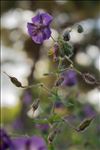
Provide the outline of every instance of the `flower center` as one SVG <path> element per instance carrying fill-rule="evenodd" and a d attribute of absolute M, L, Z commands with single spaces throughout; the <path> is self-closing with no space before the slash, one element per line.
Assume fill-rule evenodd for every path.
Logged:
<path fill-rule="evenodd" d="M 39 32 L 43 32 L 42 31 L 46 26 L 42 24 L 35 25 L 36 27 L 36 29 L 32 31 L 34 32 L 32 32 L 34 36 L 38 34 Z"/>

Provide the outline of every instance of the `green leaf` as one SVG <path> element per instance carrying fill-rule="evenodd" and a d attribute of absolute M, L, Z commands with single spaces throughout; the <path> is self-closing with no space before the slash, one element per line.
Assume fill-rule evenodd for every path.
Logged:
<path fill-rule="evenodd" d="M 66 44 L 64 41 L 63 46 L 64 54 L 68 56 L 69 57 L 73 55 L 73 48 L 70 44 L 66 42 Z"/>
<path fill-rule="evenodd" d="M 34 119 L 33 122 L 35 123 L 44 124 L 48 124 L 49 122 L 47 118 L 43 119 Z"/>
<path fill-rule="evenodd" d="M 59 38 L 58 43 L 59 41 L 60 48 L 59 49 L 60 51 L 60 55 L 63 57 L 66 55 L 69 57 L 73 55 L 73 48 L 69 43 L 64 41 L 63 39 Z"/>
<path fill-rule="evenodd" d="M 64 105 L 67 107 L 72 107 L 74 104 L 70 102 L 65 103 L 64 101 Z"/>
<path fill-rule="evenodd" d="M 59 115 L 55 114 L 54 114 L 50 116 L 48 120 L 50 123 L 59 122 L 61 121 L 61 119 Z"/>

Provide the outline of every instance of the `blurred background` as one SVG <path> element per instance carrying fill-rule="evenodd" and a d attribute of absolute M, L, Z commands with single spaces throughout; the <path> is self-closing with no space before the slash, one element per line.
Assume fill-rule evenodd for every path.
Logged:
<path fill-rule="evenodd" d="M 41 96 L 41 103 L 40 108 L 38 114 L 41 112 L 48 112 L 49 108 L 50 101 L 47 93 L 39 88 L 25 89 L 16 88 L 10 81 L 8 77 L 3 73 L 3 71 L 7 72 L 9 75 L 14 76 L 24 85 L 33 84 L 37 82 L 43 82 L 49 87 L 47 88 L 52 88 L 55 78 L 53 77 L 44 77 L 43 74 L 54 70 L 56 66 L 54 62 L 49 58 L 47 54 L 49 49 L 52 47 L 53 43 L 52 39 L 46 40 L 43 45 L 39 45 L 35 44 L 29 36 L 27 30 L 27 22 L 30 22 L 32 17 L 39 11 L 45 11 L 51 14 L 54 18 L 51 26 L 52 30 L 52 36 L 57 40 L 58 34 L 62 33 L 64 29 L 66 29 L 74 24 L 78 23 L 82 25 L 84 29 L 84 33 L 80 34 L 73 29 L 71 33 L 71 38 L 70 42 L 74 47 L 74 54 L 72 58 L 77 68 L 82 72 L 88 72 L 94 75 L 99 82 L 100 80 L 100 0 L 81 1 L 73 0 L 68 1 L 52 0 L 48 1 L 40 0 L 20 1 L 16 0 L 12 1 L 7 1 L 3 0 L 5 1 L 1 1 L 1 125 L 13 136 L 24 134 L 32 135 L 35 134 L 47 134 L 48 127 L 46 125 L 45 127 L 37 126 L 33 123 L 33 119 L 28 117 L 27 113 L 33 100 L 38 97 Z M 70 100 L 76 104 L 72 108 L 67 108 L 66 113 L 73 115 L 70 121 L 74 124 L 76 124 L 85 117 L 97 114 L 93 122 L 86 132 L 82 133 L 77 133 L 71 129 L 68 125 L 64 125 L 63 131 L 57 138 L 55 144 L 58 150 L 68 149 L 69 150 L 77 150 L 80 148 L 83 150 L 99 150 L 100 144 L 100 93 L 99 88 L 87 84 L 78 76 L 78 82 L 76 86 L 72 88 L 65 89 L 71 93 Z M 61 109 L 61 116 L 65 110 Z"/>

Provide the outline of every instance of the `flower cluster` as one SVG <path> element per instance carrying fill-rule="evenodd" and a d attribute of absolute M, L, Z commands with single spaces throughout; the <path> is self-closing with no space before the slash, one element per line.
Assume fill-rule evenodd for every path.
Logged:
<path fill-rule="evenodd" d="M 5 131 L 6 130 L 0 129 L 1 142 L 0 143 L 0 150 L 8 150 L 6 149 L 15 150 L 47 150 L 46 144 L 44 140 L 43 139 L 43 138 L 37 136 L 27 137 L 23 136 L 25 137 L 20 137 L 12 139 L 9 137 Z"/>

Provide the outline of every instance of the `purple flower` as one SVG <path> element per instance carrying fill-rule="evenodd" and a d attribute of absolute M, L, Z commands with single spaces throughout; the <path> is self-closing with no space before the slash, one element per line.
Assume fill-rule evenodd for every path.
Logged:
<path fill-rule="evenodd" d="M 89 117 L 97 115 L 96 114 L 95 110 L 91 107 L 92 106 L 88 104 L 84 107 L 83 111 L 86 117 Z"/>
<path fill-rule="evenodd" d="M 13 150 L 13 144 L 10 138 L 5 131 L 6 130 L 0 129 L 0 139 L 1 137 L 0 142 L 0 150 L 5 150 L 9 148 L 11 150 Z"/>
<path fill-rule="evenodd" d="M 34 17 L 32 19 L 32 23 L 27 23 L 28 32 L 29 34 L 32 38 L 32 39 L 35 43 L 42 44 L 44 40 L 49 39 L 51 35 L 50 26 L 51 20 L 52 22 L 53 17 L 47 13 L 39 13 Z"/>
<path fill-rule="evenodd" d="M 13 138 L 13 143 L 15 147 L 14 146 L 14 150 L 47 150 L 46 144 L 44 140 L 43 139 L 43 138 L 36 136 L 32 136 L 34 137 L 22 137 L 14 139 Z"/>
<path fill-rule="evenodd" d="M 16 118 L 13 123 L 12 125 L 15 130 L 22 130 L 23 128 L 23 120 L 22 122 L 21 118 Z"/>
<path fill-rule="evenodd" d="M 76 84 L 77 82 L 76 72 L 73 70 L 68 70 L 66 71 L 61 74 L 61 78 L 63 78 L 62 83 L 61 81 L 61 86 L 72 86 Z"/>
<path fill-rule="evenodd" d="M 25 91 L 23 97 L 23 101 L 25 105 L 27 105 L 31 104 L 32 100 L 32 95 L 30 91 Z"/>
<path fill-rule="evenodd" d="M 62 103 L 58 101 L 58 102 L 55 103 L 55 108 L 59 109 L 60 108 L 64 108 L 64 107 L 63 103 Z"/>

